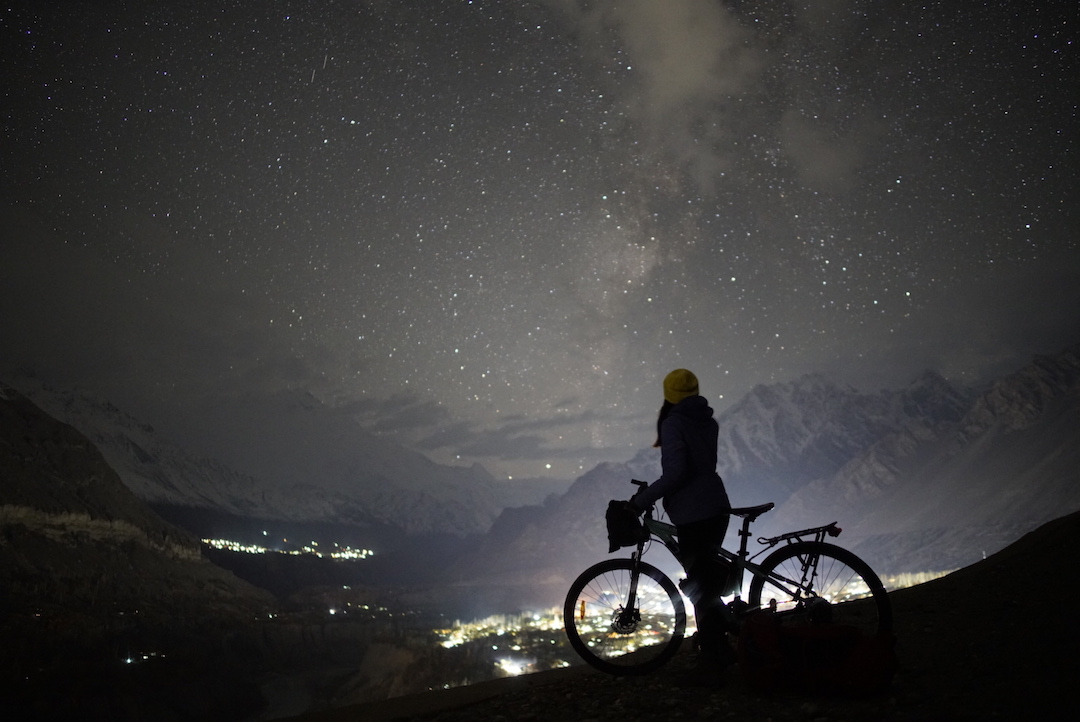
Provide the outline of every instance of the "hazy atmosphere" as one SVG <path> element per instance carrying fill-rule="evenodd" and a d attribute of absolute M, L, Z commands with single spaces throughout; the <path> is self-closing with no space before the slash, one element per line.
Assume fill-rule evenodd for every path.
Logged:
<path fill-rule="evenodd" d="M 886 4 L 869 2 L 727 3 L 686 0 L 503 2 L 351 2 L 176 3 L 13 3 L 0 10 L 3 134 L 0 146 L 0 365 L 107 398 L 189 447 L 215 453 L 246 436 L 243 426 L 255 415 L 268 424 L 303 397 L 447 463 L 481 463 L 498 477 L 577 476 L 600 461 L 623 459 L 650 442 L 663 374 L 677 366 L 692 368 L 718 410 L 754 386 L 819 371 L 866 389 L 902 384 L 927 366 L 963 382 L 976 382 L 1077 340 L 1080 329 L 1080 246 L 1076 239 L 1078 74 L 1075 2 Z"/>

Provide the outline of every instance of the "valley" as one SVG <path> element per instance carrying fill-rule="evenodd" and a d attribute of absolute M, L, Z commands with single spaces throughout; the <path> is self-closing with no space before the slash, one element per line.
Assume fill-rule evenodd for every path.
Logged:
<path fill-rule="evenodd" d="M 499 510 L 482 471 L 440 471 L 434 483 L 415 482 L 401 493 L 373 496 L 371 508 L 342 478 L 292 485 L 269 482 L 181 450 L 110 405 L 37 386 L 29 396 L 5 386 L 0 394 L 0 574 L 7 592 L 0 604 L 0 660 L 11 709 L 28 717 L 63 718 L 84 713 L 116 719 L 241 719 L 256 722 L 578 664 L 561 631 L 558 609 L 573 577 L 606 555 L 603 515 L 608 500 L 630 496 L 630 478 L 656 478 L 659 458 L 650 448 L 625 461 L 599 464 L 558 493 Z M 778 503 L 752 530 L 756 537 L 835 521 L 845 530 L 837 542 L 866 559 L 894 591 L 981 562 L 1045 522 L 1080 508 L 1080 356 L 1067 350 L 1034 362 L 980 390 L 959 389 L 931 373 L 902 390 L 863 394 L 815 376 L 756 390 L 720 415 L 723 476 L 737 504 Z M 410 471 L 404 468 L 360 480 L 359 489 Z M 670 571 L 674 562 L 658 552 L 649 560 Z M 481 517 L 467 502 L 484 499 Z"/>

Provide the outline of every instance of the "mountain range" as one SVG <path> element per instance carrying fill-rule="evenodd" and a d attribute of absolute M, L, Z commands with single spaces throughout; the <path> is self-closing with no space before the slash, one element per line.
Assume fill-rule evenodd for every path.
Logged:
<path fill-rule="evenodd" d="M 837 521 L 844 530 L 837 543 L 858 553 L 885 577 L 906 572 L 945 571 L 966 566 L 1003 547 L 1044 522 L 1080 508 L 1080 357 L 1075 347 L 1053 355 L 1036 357 L 1026 366 L 980 389 L 961 388 L 927 371 L 904 389 L 862 393 L 813 374 L 788 383 L 758 387 L 720 416 L 720 470 L 736 507 L 773 501 L 778 507 L 762 517 L 752 530 L 756 538 Z M 659 475 L 657 452 L 648 449 L 626 463 L 601 465 L 579 478 L 565 494 L 540 506 L 504 511 L 484 540 L 448 570 L 448 581 L 472 591 L 496 581 L 511 590 L 499 593 L 504 602 L 514 597 L 554 604 L 579 570 L 604 557 L 607 548 L 603 520 L 607 500 L 632 496 L 631 478 L 650 480 Z M 675 568 L 662 550 L 654 563 Z M 734 524 L 728 534 L 728 546 L 736 545 Z"/>
<path fill-rule="evenodd" d="M 1076 347 L 1038 358 L 1015 372 L 978 389 L 959 386 L 930 371 L 903 388 L 867 393 L 813 374 L 785 383 L 759 386 L 719 415 L 719 466 L 734 505 L 777 504 L 753 529 L 760 537 L 836 521 L 846 530 L 840 540 L 885 573 L 956 569 L 1000 548 L 1041 523 L 1080 507 L 1080 358 Z M 626 462 L 600 464 L 564 491 L 534 505 L 512 505 L 483 467 L 447 467 L 374 436 L 304 393 L 261 402 L 287 409 L 286 423 L 253 422 L 250 436 L 262 438 L 261 452 L 234 453 L 228 464 L 186 452 L 110 404 L 23 378 L 17 387 L 45 411 L 85 433 L 135 496 L 157 508 L 246 519 L 322 523 L 392 535 L 448 534 L 465 539 L 464 551 L 440 567 L 440 582 L 469 590 L 480 584 L 541 596 L 541 586 L 563 591 L 571 578 L 606 551 L 602 516 L 608 499 L 631 496 L 630 478 L 653 480 L 660 474 L 658 452 L 648 448 Z"/>
<path fill-rule="evenodd" d="M 239 443 L 228 461 L 193 453 L 169 441 L 150 427 L 106 401 L 73 391 L 57 389 L 24 374 L 10 383 L 45 411 L 85 433 L 136 496 L 152 506 L 189 519 L 201 512 L 233 518 L 336 525 L 370 532 L 377 536 L 445 532 L 465 534 L 484 532 L 500 511 L 501 487 L 482 466 L 459 467 L 436 464 L 424 456 L 366 432 L 345 415 L 332 412 L 306 393 L 287 394 L 255 403 L 248 426 L 236 433 L 248 443 Z"/>

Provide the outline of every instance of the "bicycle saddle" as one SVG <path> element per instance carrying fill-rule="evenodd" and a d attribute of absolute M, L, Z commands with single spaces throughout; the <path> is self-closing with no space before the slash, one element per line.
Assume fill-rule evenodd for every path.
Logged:
<path fill-rule="evenodd" d="M 774 508 L 775 504 L 772 502 L 750 507 L 732 508 L 730 514 L 742 517 L 748 518 L 752 521 L 761 515 Z"/>

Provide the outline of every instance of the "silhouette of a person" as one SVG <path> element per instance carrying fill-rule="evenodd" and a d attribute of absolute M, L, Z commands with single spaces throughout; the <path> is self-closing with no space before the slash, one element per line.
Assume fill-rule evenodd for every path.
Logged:
<path fill-rule="evenodd" d="M 718 426 L 707 400 L 700 395 L 697 377 L 687 369 L 675 369 L 663 381 L 664 401 L 658 416 L 656 445 L 661 449 L 662 477 L 637 493 L 631 501 L 641 511 L 662 498 L 664 508 L 678 532 L 679 558 L 688 575 L 681 587 L 694 605 L 698 636 L 700 670 L 707 674 L 713 669 L 720 671 L 735 659 L 726 635 L 728 626 L 725 608 L 720 598 L 726 566 L 718 559 L 717 550 L 722 545 L 729 523 L 731 506 L 723 481 L 716 471 Z"/>

